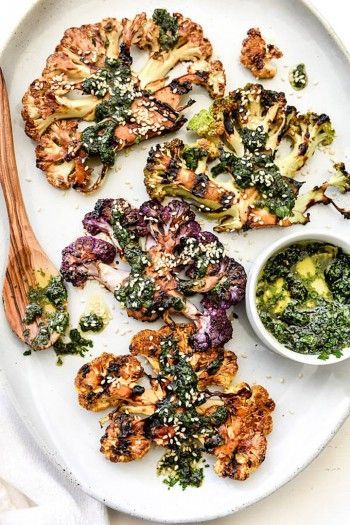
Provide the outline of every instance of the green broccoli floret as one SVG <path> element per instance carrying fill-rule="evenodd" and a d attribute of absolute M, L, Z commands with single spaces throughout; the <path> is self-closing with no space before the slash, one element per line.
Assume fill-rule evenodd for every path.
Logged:
<path fill-rule="evenodd" d="M 198 113 L 191 118 L 188 123 L 187 129 L 196 133 L 200 136 L 207 137 L 213 136 L 217 135 L 217 131 L 216 120 L 215 120 L 212 107 L 208 109 L 203 109 Z"/>
<path fill-rule="evenodd" d="M 172 49 L 176 44 L 178 40 L 178 22 L 176 17 L 171 15 L 166 9 L 158 9 L 160 8 L 154 10 L 152 17 L 154 21 L 159 27 L 160 34 L 159 37 L 159 42 L 162 49 L 167 50 Z"/>
<path fill-rule="evenodd" d="M 289 177 L 295 177 L 298 172 L 312 156 L 318 147 L 322 145 L 330 145 L 333 141 L 335 133 L 329 117 L 324 114 L 318 115 L 315 113 L 310 112 L 303 115 L 297 115 L 292 118 L 286 131 L 285 136 L 291 140 L 292 144 L 292 148 L 289 154 L 280 157 L 276 159 L 276 163 L 281 171 L 282 175 Z"/>

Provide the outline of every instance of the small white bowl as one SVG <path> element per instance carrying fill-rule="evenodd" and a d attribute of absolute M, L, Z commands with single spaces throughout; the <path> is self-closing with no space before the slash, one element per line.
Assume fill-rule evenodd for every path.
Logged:
<path fill-rule="evenodd" d="M 269 246 L 260 254 L 253 264 L 249 272 L 246 290 L 246 308 L 249 321 L 256 334 L 266 346 L 275 352 L 288 358 L 294 361 L 312 365 L 327 365 L 337 363 L 350 357 L 350 347 L 342 350 L 343 356 L 339 358 L 332 355 L 329 356 L 328 360 L 321 360 L 315 355 L 302 354 L 291 350 L 282 345 L 264 326 L 257 311 L 256 300 L 256 293 L 257 283 L 260 273 L 268 259 L 277 252 L 290 245 L 302 241 L 319 241 L 329 243 L 342 248 L 345 252 L 350 254 L 350 243 L 343 238 L 333 234 L 327 233 L 321 230 L 308 230 L 304 232 L 298 232 L 287 235 Z"/>

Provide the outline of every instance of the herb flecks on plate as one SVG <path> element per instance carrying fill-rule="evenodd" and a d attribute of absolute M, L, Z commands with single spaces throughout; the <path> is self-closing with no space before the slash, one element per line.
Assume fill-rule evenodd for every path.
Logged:
<path fill-rule="evenodd" d="M 217 459 L 214 468 L 218 475 L 243 481 L 259 467 L 265 457 L 267 444 L 266 436 L 272 429 L 271 413 L 275 405 L 264 388 L 257 385 L 250 387 L 244 382 L 232 388 L 232 380 L 237 371 L 237 361 L 234 353 L 223 348 L 212 348 L 204 352 L 195 351 L 190 342 L 194 329 L 192 325 L 177 325 L 157 330 L 144 330 L 133 337 L 130 347 L 131 355 L 117 356 L 105 353 L 80 368 L 75 381 L 80 403 L 87 410 L 98 411 L 111 407 L 117 407 L 103 421 L 109 423 L 101 440 L 101 451 L 111 462 L 128 462 L 143 458 L 154 444 L 167 449 L 159 462 L 157 470 L 169 487 L 177 485 L 183 488 L 200 486 L 204 478 L 205 454 L 211 454 Z M 150 373 L 146 372 L 140 360 L 145 359 L 151 369 Z M 141 386 L 139 382 L 143 382 L 148 376 L 149 386 Z"/>
<path fill-rule="evenodd" d="M 331 144 L 334 137 L 334 131 L 328 115 L 311 112 L 302 114 L 288 104 L 284 93 L 268 90 L 259 84 L 248 84 L 243 88 L 237 89 L 224 98 L 216 100 L 209 109 L 203 109 L 189 121 L 188 128 L 201 138 L 189 145 L 178 139 L 153 147 L 150 151 L 144 172 L 146 189 L 151 198 L 161 201 L 168 196 L 180 196 L 190 202 L 207 217 L 217 222 L 214 228 L 218 232 L 237 231 L 275 226 L 287 227 L 296 224 L 305 224 L 310 220 L 308 209 L 318 203 L 331 204 L 346 217 L 350 216 L 349 211 L 341 209 L 329 194 L 328 189 L 332 187 L 342 193 L 350 190 L 350 178 L 343 164 L 335 164 L 335 174 L 329 180 L 307 192 L 301 193 L 302 184 L 294 179 L 319 147 Z M 282 138 L 291 144 L 290 150 L 286 152 L 280 148 Z"/>
<path fill-rule="evenodd" d="M 94 332 L 98 332 L 102 331 L 105 325 L 102 317 L 97 314 L 93 312 L 88 313 L 82 316 L 81 317 L 79 321 L 79 326 L 81 330 L 81 331 L 86 332 L 90 331 Z"/>
<path fill-rule="evenodd" d="M 294 351 L 305 354 L 318 355 L 319 359 L 326 360 L 332 355 L 341 358 L 343 349 L 350 346 L 350 256 L 344 253 L 342 249 L 329 244 L 314 242 L 291 245 L 274 256 L 267 262 L 260 276 L 257 289 L 257 306 L 260 317 L 266 329 L 271 332 L 281 344 Z"/>

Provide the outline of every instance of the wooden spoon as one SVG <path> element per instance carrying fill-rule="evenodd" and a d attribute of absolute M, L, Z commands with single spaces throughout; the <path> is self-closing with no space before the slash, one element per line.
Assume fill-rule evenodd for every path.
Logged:
<path fill-rule="evenodd" d="M 30 289 L 38 284 L 38 275 L 57 276 L 58 272 L 39 244 L 29 222 L 22 196 L 16 164 L 13 141 L 9 104 L 4 77 L 0 67 L 0 181 L 4 195 L 7 209 L 10 229 L 10 244 L 5 278 L 3 290 L 3 299 L 5 314 L 9 324 L 14 333 L 23 341 L 29 344 L 33 336 L 33 324 L 28 327 L 22 322 L 28 299 L 28 293 Z M 50 347 L 57 337 L 50 339 Z M 29 333 L 23 334 L 27 327 Z"/>

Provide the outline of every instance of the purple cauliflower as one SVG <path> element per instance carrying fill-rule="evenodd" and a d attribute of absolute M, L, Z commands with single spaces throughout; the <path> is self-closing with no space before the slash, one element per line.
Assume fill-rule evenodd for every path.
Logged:
<path fill-rule="evenodd" d="M 119 283 L 122 277 L 121 272 L 112 266 L 115 260 L 117 252 L 115 246 L 101 239 L 90 236 L 80 237 L 68 246 L 62 252 L 62 257 L 61 272 L 62 276 L 67 282 L 71 282 L 74 286 L 83 287 L 88 279 L 95 279 L 101 282 L 107 287 L 111 288 L 112 275 L 114 275 L 113 284 L 115 282 Z M 108 282 L 104 277 L 108 274 L 110 274 Z M 129 274 L 124 274 L 124 278 L 128 275 Z"/>
<path fill-rule="evenodd" d="M 203 307 L 203 311 L 194 321 L 197 329 L 196 333 L 192 336 L 191 341 L 192 346 L 197 350 L 201 351 L 213 347 L 220 347 L 232 338 L 233 329 L 232 328 L 232 324 L 227 315 L 226 308 L 220 306 L 212 302 L 209 299 L 205 298 L 201 302 L 201 306 Z"/>
<path fill-rule="evenodd" d="M 193 321 L 198 330 L 192 339 L 193 346 L 198 350 L 221 346 L 232 337 L 232 326 L 227 314 L 229 309 L 244 297 L 246 278 L 244 268 L 233 259 L 225 255 L 223 245 L 212 232 L 203 232 L 189 206 L 184 201 L 174 200 L 164 207 L 156 201 L 147 201 L 138 208 L 133 208 L 123 199 L 104 199 L 98 201 L 93 211 L 84 216 L 83 224 L 90 236 L 80 238 L 63 251 L 62 276 L 76 286 L 83 286 L 88 279 L 96 279 L 113 292 L 116 298 L 126 309 L 129 316 L 145 321 L 152 321 L 160 317 L 169 322 L 171 313 L 180 313 Z M 129 265 L 129 272 L 122 272 L 116 266 L 116 257 Z M 199 293 L 202 297 L 199 308 L 189 301 L 189 297 Z M 108 235 L 110 242 L 94 237 L 99 234 Z"/>

